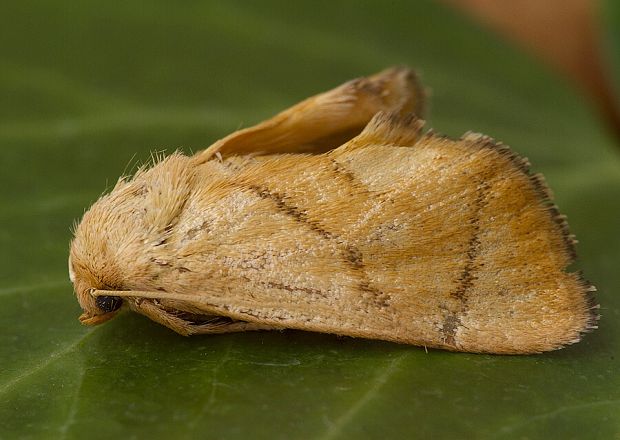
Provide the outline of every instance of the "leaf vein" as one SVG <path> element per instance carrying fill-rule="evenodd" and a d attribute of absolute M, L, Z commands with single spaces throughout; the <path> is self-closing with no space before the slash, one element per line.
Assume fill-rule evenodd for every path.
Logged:
<path fill-rule="evenodd" d="M 72 397 L 71 405 L 70 405 L 66 421 L 59 429 L 60 433 L 60 438 L 65 439 L 71 427 L 75 423 L 78 406 L 79 398 L 80 396 L 85 374 L 85 369 L 80 367 L 78 382 L 76 386 L 76 390 Z"/>
<path fill-rule="evenodd" d="M 404 353 L 391 361 L 375 379 L 373 384 L 363 396 L 358 400 L 337 420 L 328 426 L 328 429 L 323 436 L 320 437 L 321 440 L 330 440 L 339 436 L 346 425 L 350 424 L 351 422 L 360 412 L 377 394 L 381 389 L 389 380 L 397 370 L 400 364 L 408 353 Z"/>
<path fill-rule="evenodd" d="M 548 412 L 536 415 L 514 424 L 500 428 L 498 432 L 495 433 L 492 438 L 497 438 L 504 435 L 510 434 L 517 430 L 522 428 L 535 422 L 551 418 L 563 413 L 575 410 L 580 410 L 594 407 L 610 405 L 616 405 L 620 404 L 620 399 L 613 399 L 611 400 L 604 400 L 592 402 L 588 402 L 557 408 Z"/>
<path fill-rule="evenodd" d="M 73 342 L 58 351 L 52 353 L 37 365 L 34 366 L 4 383 L 0 387 L 0 396 L 6 393 L 23 380 L 35 374 L 50 365 L 55 361 L 70 353 L 78 347 L 82 343 L 99 330 L 94 329 L 81 336 Z"/>

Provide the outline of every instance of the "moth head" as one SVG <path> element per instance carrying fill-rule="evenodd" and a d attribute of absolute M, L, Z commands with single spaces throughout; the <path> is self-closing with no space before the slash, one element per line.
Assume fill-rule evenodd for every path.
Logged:
<path fill-rule="evenodd" d="M 80 305 L 83 311 L 79 318 L 81 323 L 87 325 L 96 325 L 108 321 L 116 314 L 123 304 L 123 300 L 119 297 L 108 295 L 95 296 L 95 292 L 99 289 L 97 281 L 90 276 L 87 271 L 84 271 L 84 267 L 78 264 L 74 264 L 71 254 L 69 257 L 69 277 L 74 286 L 74 290 Z"/>
<path fill-rule="evenodd" d="M 96 325 L 107 321 L 117 313 L 123 303 L 122 299 L 111 295 L 99 296 L 95 293 L 99 290 L 120 290 L 123 285 L 123 276 L 119 269 L 118 258 L 119 243 L 125 243 L 129 241 L 128 234 L 123 231 L 123 225 L 104 216 L 103 212 L 109 212 L 113 220 L 115 217 L 107 197 L 103 197 L 85 214 L 82 220 L 75 230 L 73 239 L 70 246 L 70 253 L 68 261 L 69 278 L 73 284 L 75 294 L 83 312 L 79 318 L 80 322 L 86 325 Z M 105 225 L 117 234 L 102 234 L 101 230 Z"/>
<path fill-rule="evenodd" d="M 81 323 L 95 325 L 106 321 L 115 315 L 123 303 L 122 299 L 113 295 L 98 295 L 96 291 L 136 290 L 136 286 L 143 286 L 152 280 L 151 272 L 154 249 L 167 241 L 191 191 L 194 171 L 190 164 L 190 159 L 180 154 L 172 154 L 149 168 L 141 168 L 132 178 L 121 178 L 111 192 L 100 197 L 89 209 L 75 228 L 73 240 L 70 247 L 69 272 L 77 298 L 84 312 L 80 318 Z"/>

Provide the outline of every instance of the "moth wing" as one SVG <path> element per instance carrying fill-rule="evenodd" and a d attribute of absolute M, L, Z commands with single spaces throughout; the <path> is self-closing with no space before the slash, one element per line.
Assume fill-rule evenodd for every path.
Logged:
<path fill-rule="evenodd" d="M 186 308 L 272 328 L 290 328 L 377 339 L 462 351 L 501 353 L 532 353 L 550 350 L 578 341 L 583 332 L 595 327 L 596 317 L 588 283 L 565 269 L 574 259 L 573 242 L 540 177 L 530 175 L 525 162 L 505 147 L 477 134 L 454 140 L 432 134 L 420 136 L 421 123 L 414 118 L 378 114 L 358 137 L 325 155 L 280 155 L 229 169 L 226 162 L 210 161 L 198 175 L 198 188 L 192 192 L 167 243 L 178 250 L 173 255 L 162 253 L 165 267 L 149 290 L 163 286 L 172 293 L 161 292 L 159 301 L 167 307 L 181 310 Z"/>
<path fill-rule="evenodd" d="M 247 154 L 264 155 L 279 153 L 319 153 L 338 147 L 359 133 L 376 113 L 383 111 L 403 114 L 414 113 L 421 116 L 424 106 L 424 94 L 416 75 L 411 69 L 396 66 L 369 77 L 355 79 L 327 92 L 311 97 L 265 121 L 251 127 L 237 131 L 220 140 L 196 156 L 199 162 L 206 161 L 217 153 L 224 155 L 243 155 Z"/>

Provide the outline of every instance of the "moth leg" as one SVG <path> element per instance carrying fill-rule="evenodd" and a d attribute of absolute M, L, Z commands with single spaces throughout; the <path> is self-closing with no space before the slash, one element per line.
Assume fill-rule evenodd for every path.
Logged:
<path fill-rule="evenodd" d="M 281 328 L 277 328 L 266 325 L 240 321 L 234 321 L 227 324 L 221 324 L 216 326 L 207 324 L 192 326 L 190 335 L 213 334 L 218 334 L 238 332 L 262 330 L 282 330 Z"/>
<path fill-rule="evenodd" d="M 240 321 L 235 321 L 225 317 L 212 316 L 203 323 L 199 323 L 186 319 L 183 313 L 179 314 L 164 309 L 160 303 L 156 300 L 150 300 L 139 298 L 132 301 L 128 301 L 130 309 L 145 316 L 158 323 L 163 325 L 184 336 L 203 334 L 212 334 L 258 330 L 270 330 L 275 328 L 270 326 Z"/>
<path fill-rule="evenodd" d="M 355 79 L 327 92 L 311 97 L 294 106 L 259 124 L 233 133 L 217 142 L 202 152 L 196 154 L 195 159 L 199 164 L 211 159 L 217 152 L 221 155 L 244 155 L 248 154 L 263 155 L 281 153 L 321 153 L 336 148 L 360 133 L 375 114 L 381 111 L 404 115 L 411 113 L 421 116 L 424 106 L 424 92 L 414 72 L 410 69 L 402 67 L 391 68 L 369 77 Z"/>

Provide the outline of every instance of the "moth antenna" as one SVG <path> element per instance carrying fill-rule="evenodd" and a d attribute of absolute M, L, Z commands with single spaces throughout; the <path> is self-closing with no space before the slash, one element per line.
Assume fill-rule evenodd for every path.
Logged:
<path fill-rule="evenodd" d="M 90 293 L 93 297 L 105 296 L 126 297 L 140 298 L 157 299 L 182 300 L 203 303 L 205 303 L 204 299 L 195 295 L 181 294 L 158 291 L 123 290 L 112 290 L 92 289 Z"/>

